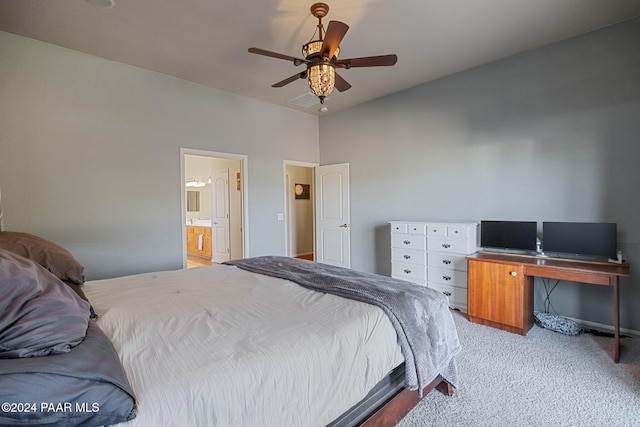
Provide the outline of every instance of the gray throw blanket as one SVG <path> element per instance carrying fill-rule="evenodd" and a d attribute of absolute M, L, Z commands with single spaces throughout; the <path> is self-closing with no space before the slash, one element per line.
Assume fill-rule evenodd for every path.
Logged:
<path fill-rule="evenodd" d="M 456 329 L 444 295 L 435 290 L 385 276 L 361 272 L 350 269 L 286 257 L 265 256 L 225 262 L 248 271 L 289 280 L 307 288 L 375 305 L 382 309 L 388 317 L 396 331 L 400 347 L 405 360 L 405 389 L 418 390 L 421 397 L 423 388 L 439 375 L 455 388 L 458 383 L 457 372 L 454 356 L 459 353 L 460 347 Z"/>

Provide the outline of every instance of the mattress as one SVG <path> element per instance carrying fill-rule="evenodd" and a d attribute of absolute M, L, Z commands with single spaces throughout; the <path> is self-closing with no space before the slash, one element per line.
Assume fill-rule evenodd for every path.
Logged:
<path fill-rule="evenodd" d="M 364 397 L 375 385 L 403 361 L 394 329 L 382 310 L 372 305 L 306 289 L 287 280 L 255 274 L 232 266 L 214 265 L 185 270 L 158 272 L 87 282 L 84 290 L 99 317 L 98 324 L 112 341 L 120 357 L 137 399 L 137 416 L 125 426 L 173 426 L 177 425 L 210 426 L 325 426 Z"/>

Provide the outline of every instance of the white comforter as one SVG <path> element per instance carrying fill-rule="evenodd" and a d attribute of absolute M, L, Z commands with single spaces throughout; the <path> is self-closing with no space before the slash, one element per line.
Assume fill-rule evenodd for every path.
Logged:
<path fill-rule="evenodd" d="M 151 273 L 119 278 L 87 282 L 84 290 L 99 316 L 98 324 L 112 340 L 120 356 L 136 396 L 138 404 L 137 416 L 128 426 L 324 426 L 365 396 L 369 390 L 403 360 L 393 327 L 381 309 L 371 305 L 309 290 L 288 281 L 255 274 L 230 266 L 215 265 L 185 270 Z"/>

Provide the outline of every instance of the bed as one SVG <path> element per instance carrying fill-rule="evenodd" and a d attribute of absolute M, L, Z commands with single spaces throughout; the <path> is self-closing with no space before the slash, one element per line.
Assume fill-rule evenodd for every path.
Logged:
<path fill-rule="evenodd" d="M 31 389 L 8 392 L 0 386 L 0 401 L 12 403 L 14 409 L 34 401 L 36 408 L 29 420 L 36 423 L 38 416 L 51 416 L 52 411 L 39 407 L 44 402 L 64 404 L 55 421 L 56 425 L 96 425 L 121 423 L 125 426 L 191 425 L 196 426 L 297 426 L 356 425 L 368 419 L 388 420 L 385 410 L 402 396 L 414 402 L 438 385 L 449 392 L 458 384 L 454 358 L 460 348 L 451 316 L 442 294 L 389 278 L 283 257 L 256 257 L 223 265 L 143 274 L 88 282 L 68 293 L 88 320 L 86 337 L 66 353 L 22 358 L 0 358 L 0 383 L 9 380 L 16 386 L 32 374 L 38 379 L 29 382 L 48 392 L 34 400 Z M 43 387 L 44 381 L 57 385 L 62 373 L 37 367 L 71 355 L 80 354 L 87 370 L 97 369 L 93 384 L 83 384 L 90 391 L 97 385 L 109 386 L 113 397 L 59 394 L 68 400 L 60 401 L 55 386 Z M 391 299 L 408 300 L 412 306 L 423 306 L 425 322 L 424 339 L 399 338 L 398 328 L 412 328 L 403 314 L 393 313 Z M 100 342 L 101 356 L 91 365 L 87 353 L 96 335 L 108 339 Z M 25 423 L 25 413 L 0 412 L 0 424 Z M 62 280 L 63 273 L 39 264 L 59 282 L 59 287 L 69 287 Z M 395 285 L 393 298 L 386 295 L 376 282 Z M 26 361 L 32 364 L 30 370 L 15 366 Z M 106 407 L 115 417 L 107 421 Z M 73 409 L 65 413 L 65 403 L 70 403 Z M 0 261 L 3 252 L 0 232 Z M 370 418 L 381 405 L 382 411 Z M 90 413 L 92 403 L 98 410 Z"/>

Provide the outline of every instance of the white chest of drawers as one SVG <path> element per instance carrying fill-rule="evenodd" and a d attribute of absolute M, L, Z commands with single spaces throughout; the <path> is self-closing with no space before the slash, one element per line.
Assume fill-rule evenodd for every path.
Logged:
<path fill-rule="evenodd" d="M 441 291 L 448 297 L 450 307 L 467 312 L 467 267 L 466 256 L 478 251 L 478 223 L 470 222 L 460 223 L 390 221 L 391 229 L 391 251 L 392 277 L 409 281 L 422 286 L 427 286 Z"/>

